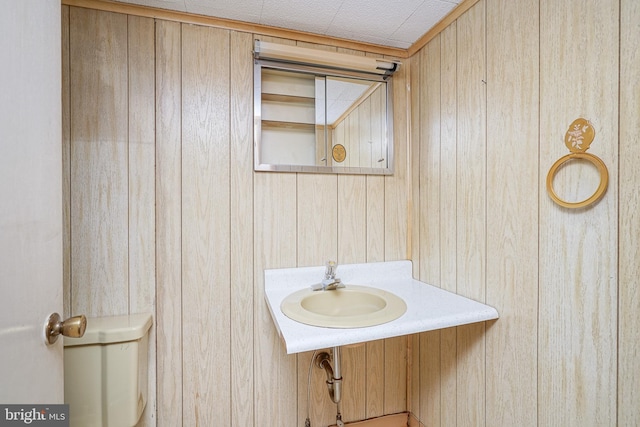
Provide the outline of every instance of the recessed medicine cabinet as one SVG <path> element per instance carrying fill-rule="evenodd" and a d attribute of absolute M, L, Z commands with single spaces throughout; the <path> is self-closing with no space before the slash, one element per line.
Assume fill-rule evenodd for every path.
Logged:
<path fill-rule="evenodd" d="M 393 138 L 392 75 L 400 64 L 395 61 L 336 53 L 260 41 L 256 41 L 254 48 L 254 147 L 255 171 L 337 173 L 391 175 L 393 171 Z"/>

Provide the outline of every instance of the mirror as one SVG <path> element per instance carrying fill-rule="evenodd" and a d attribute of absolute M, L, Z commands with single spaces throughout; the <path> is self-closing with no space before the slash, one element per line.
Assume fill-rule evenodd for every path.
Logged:
<path fill-rule="evenodd" d="M 365 76 L 354 73 L 337 72 L 333 74 L 310 67 L 285 65 L 256 60 L 254 79 L 254 92 L 255 170 L 262 171 L 368 174 L 393 174 L 392 112 L 391 97 L 391 77 Z"/>

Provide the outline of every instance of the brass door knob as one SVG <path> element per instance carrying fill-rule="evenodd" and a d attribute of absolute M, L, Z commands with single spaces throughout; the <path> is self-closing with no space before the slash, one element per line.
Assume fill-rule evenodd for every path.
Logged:
<path fill-rule="evenodd" d="M 83 336 L 87 325 L 87 318 L 83 315 L 75 316 L 62 321 L 60 316 L 58 313 L 54 313 L 49 316 L 46 326 L 45 324 L 45 339 L 48 344 L 54 344 L 57 340 L 59 335 L 75 338 L 79 338 Z"/>

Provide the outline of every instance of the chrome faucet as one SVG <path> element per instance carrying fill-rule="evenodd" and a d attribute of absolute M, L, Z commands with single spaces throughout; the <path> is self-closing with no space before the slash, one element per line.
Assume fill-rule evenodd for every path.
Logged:
<path fill-rule="evenodd" d="M 314 291 L 323 290 L 327 291 L 330 290 L 335 290 L 339 288 L 343 288 L 346 286 L 340 281 L 342 280 L 336 277 L 337 267 L 337 263 L 334 261 L 328 261 L 326 265 L 325 273 L 324 278 L 321 283 L 312 285 L 311 287 Z"/>

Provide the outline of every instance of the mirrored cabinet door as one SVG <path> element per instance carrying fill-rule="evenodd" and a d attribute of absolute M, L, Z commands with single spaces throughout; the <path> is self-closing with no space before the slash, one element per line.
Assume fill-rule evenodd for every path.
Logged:
<path fill-rule="evenodd" d="M 256 60 L 254 77 L 255 101 L 255 169 L 259 171 L 276 171 L 365 174 L 393 174 L 392 122 L 392 109 L 390 101 L 391 79 L 357 77 L 322 73 L 310 67 L 280 66 Z"/>
<path fill-rule="evenodd" d="M 386 83 L 344 78 L 326 77 L 327 95 L 327 136 L 332 150 L 329 159 L 329 165 L 336 166 L 381 169 L 387 168 L 387 146 L 386 109 L 387 102 Z"/>

